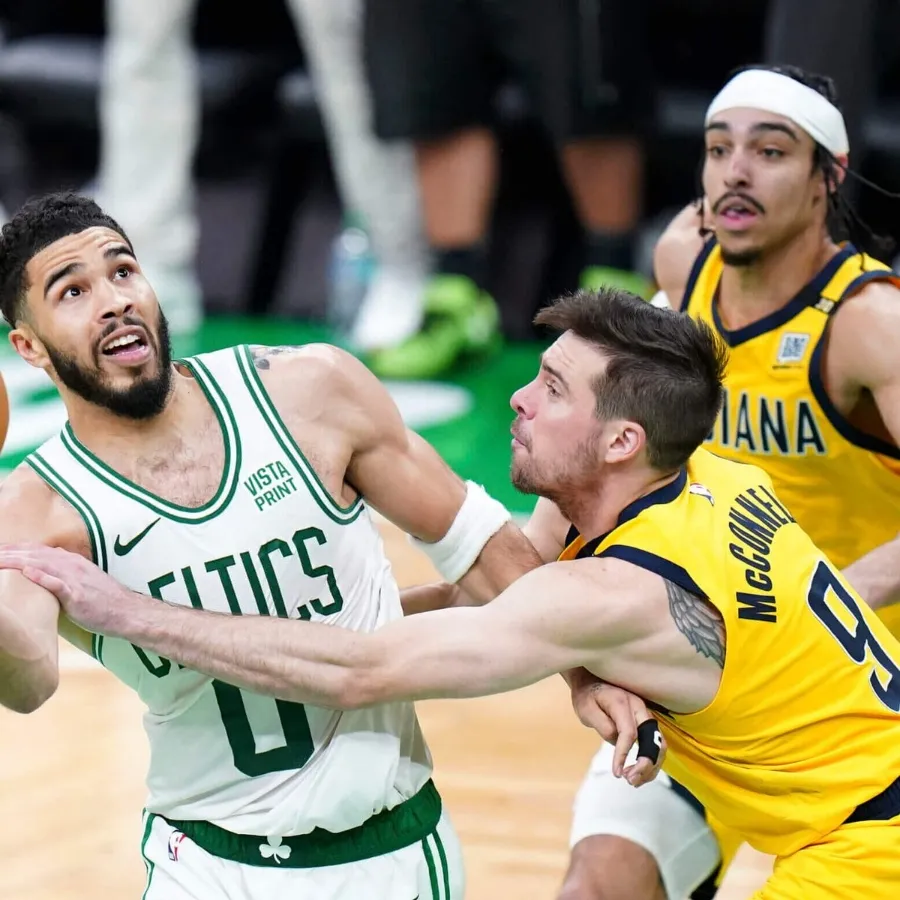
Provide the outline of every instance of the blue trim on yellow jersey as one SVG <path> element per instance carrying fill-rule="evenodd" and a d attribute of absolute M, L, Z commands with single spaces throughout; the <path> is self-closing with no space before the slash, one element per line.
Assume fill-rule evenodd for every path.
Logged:
<path fill-rule="evenodd" d="M 829 333 L 829 329 L 825 328 L 810 357 L 808 379 L 811 391 L 826 418 L 839 434 L 851 444 L 867 451 L 900 461 L 900 449 L 894 444 L 867 433 L 853 425 L 840 413 L 829 396 L 822 377 L 823 359 Z M 883 280 L 890 276 L 890 271 L 868 272 L 852 281 L 844 295 L 849 296 L 850 288 L 856 285 L 855 291 L 864 283 L 875 280 L 880 276 Z"/>
<path fill-rule="evenodd" d="M 893 269 L 886 270 L 881 269 L 864 272 L 848 284 L 844 291 L 841 299 L 845 300 L 851 297 L 867 284 L 874 281 L 887 281 L 893 284 L 891 278 L 900 277 Z"/>
<path fill-rule="evenodd" d="M 678 498 L 683 491 L 687 483 L 687 466 L 682 466 L 674 480 L 632 502 L 621 511 L 617 519 L 616 527 L 620 526 L 633 519 L 646 509 L 652 506 L 671 502 Z"/>
<path fill-rule="evenodd" d="M 612 545 L 597 555 L 597 558 L 616 558 L 652 572 L 697 596 L 706 598 L 706 594 L 695 582 L 684 568 L 664 558 L 645 550 L 625 545 Z"/>
<path fill-rule="evenodd" d="M 680 309 L 681 312 L 686 312 L 697 281 L 708 258 L 717 244 L 716 238 L 711 237 L 703 247 L 693 263 L 683 294 Z"/>
<path fill-rule="evenodd" d="M 712 303 L 712 317 L 716 329 L 728 346 L 735 347 L 757 337 L 783 326 L 805 309 L 817 303 L 828 284 L 842 265 L 851 257 L 859 254 L 853 246 L 848 244 L 832 257 L 818 273 L 784 306 L 770 314 L 744 327 L 731 331 L 726 328 L 721 320 L 716 297 Z M 840 298 L 828 298 L 836 301 Z"/>
<path fill-rule="evenodd" d="M 587 542 L 579 551 L 576 558 L 582 558 L 592 556 L 597 547 L 618 527 L 633 519 L 643 511 L 651 506 L 672 502 L 680 496 L 687 483 L 687 471 L 686 466 L 682 466 L 674 480 L 628 504 L 620 513 L 614 528 L 602 535 Z M 569 546 L 580 534 L 574 526 L 570 526 L 564 545 Z"/>

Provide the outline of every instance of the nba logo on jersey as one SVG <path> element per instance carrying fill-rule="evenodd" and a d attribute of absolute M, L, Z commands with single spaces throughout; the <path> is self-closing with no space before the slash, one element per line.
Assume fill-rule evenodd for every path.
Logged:
<path fill-rule="evenodd" d="M 777 358 L 779 364 L 797 363 L 802 361 L 810 338 L 809 334 L 785 333 L 782 337 L 779 347 Z"/>
<path fill-rule="evenodd" d="M 689 493 L 703 497 L 709 501 L 711 505 L 715 504 L 714 498 L 710 491 L 703 484 L 697 483 L 691 483 L 689 487 Z"/>
<path fill-rule="evenodd" d="M 185 835 L 179 831 L 173 831 L 168 840 L 168 858 L 172 861 L 177 862 L 178 860 L 179 849 L 182 842 L 185 838 Z"/>

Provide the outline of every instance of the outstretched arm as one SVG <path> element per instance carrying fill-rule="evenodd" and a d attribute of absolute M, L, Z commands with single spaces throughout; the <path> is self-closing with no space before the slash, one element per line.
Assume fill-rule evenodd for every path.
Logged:
<path fill-rule="evenodd" d="M 584 725 L 598 732 L 604 740 L 615 745 L 613 772 L 617 777 L 624 775 L 633 786 L 651 782 L 661 769 L 665 756 L 665 745 L 663 740 L 658 757 L 642 755 L 633 765 L 625 767 L 625 759 L 638 737 L 638 727 L 653 718 L 644 700 L 633 693 L 603 682 L 582 667 L 561 672 L 570 689 L 574 711 Z M 522 530 L 546 564 L 555 561 L 564 548 L 570 524 L 551 501 L 540 498 L 529 520 Z M 436 583 L 406 589 L 400 593 L 405 615 L 458 606 L 480 605 L 456 584 Z"/>
<path fill-rule="evenodd" d="M 330 625 L 265 617 L 238 617 L 179 607 L 129 591 L 78 555 L 36 545 L 0 548 L 0 567 L 20 568 L 25 576 L 56 595 L 71 618 L 89 630 L 122 638 L 200 672 L 247 689 L 293 701 L 329 707 L 352 708 L 394 701 L 444 697 L 473 697 L 512 690 L 595 659 L 597 653 L 635 637 L 634 604 L 624 602 L 604 580 L 605 562 L 599 559 L 549 564 L 522 577 L 491 604 L 481 607 L 450 609 L 405 618 L 366 635 Z"/>

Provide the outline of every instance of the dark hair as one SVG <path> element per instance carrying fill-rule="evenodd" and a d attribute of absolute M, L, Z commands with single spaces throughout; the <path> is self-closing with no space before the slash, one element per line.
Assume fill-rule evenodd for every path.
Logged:
<path fill-rule="evenodd" d="M 836 173 L 841 170 L 881 192 L 885 192 L 836 159 L 831 152 L 815 141 L 812 162 L 812 173 L 821 172 L 825 181 L 827 196 L 826 227 L 833 240 L 851 239 L 860 244 L 860 249 L 869 249 L 884 256 L 891 255 L 894 242 L 889 238 L 876 234 L 863 220 L 843 192 Z M 753 64 L 737 68 L 729 74 L 728 80 L 745 71 L 755 70 L 768 71 L 788 77 L 817 92 L 842 112 L 836 85 L 832 77 L 806 71 L 798 66 L 786 64 L 780 65 Z"/>
<path fill-rule="evenodd" d="M 37 253 L 57 240 L 92 227 L 106 227 L 120 234 L 133 253 L 133 248 L 124 230 L 91 199 L 72 192 L 57 192 L 34 198 L 26 202 L 4 226 L 0 232 L 0 311 L 8 324 L 14 328 L 18 319 L 23 318 L 25 295 L 29 287 L 25 271 L 27 264 Z"/>
<path fill-rule="evenodd" d="M 775 65 L 753 64 L 736 68 L 728 75 L 728 80 L 745 71 L 756 70 L 768 71 L 788 77 L 820 94 L 840 111 L 842 112 L 835 82 L 830 76 L 809 72 L 798 66 L 787 64 Z"/>
<path fill-rule="evenodd" d="M 648 460 L 653 467 L 666 472 L 681 467 L 712 431 L 723 400 L 722 384 L 728 351 L 709 326 L 673 310 L 657 308 L 625 290 L 605 286 L 597 292 L 583 290 L 560 298 L 538 312 L 534 322 L 560 332 L 569 331 L 598 347 L 609 358 L 605 371 L 593 382 L 598 419 L 626 418 L 641 424 L 646 434 Z"/>

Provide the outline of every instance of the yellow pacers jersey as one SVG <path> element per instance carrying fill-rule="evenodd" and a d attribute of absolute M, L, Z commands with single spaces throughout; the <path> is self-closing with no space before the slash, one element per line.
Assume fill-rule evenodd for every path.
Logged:
<path fill-rule="evenodd" d="M 725 662 L 718 694 L 704 710 L 689 715 L 662 713 L 659 721 L 669 745 L 666 771 L 696 796 L 713 818 L 764 853 L 786 855 L 836 829 L 863 803 L 880 794 L 900 775 L 900 643 L 839 575 L 780 502 L 767 475 L 755 466 L 738 464 L 698 449 L 676 481 L 630 505 L 609 534 L 589 543 L 576 536 L 560 558 L 593 555 L 625 559 L 711 600 L 723 617 L 726 635 Z"/>
<path fill-rule="evenodd" d="M 900 533 L 900 451 L 894 446 L 863 433 L 845 421 L 828 399 L 821 376 L 826 330 L 830 317 L 843 301 L 871 280 L 888 280 L 900 286 L 900 278 L 881 263 L 845 245 L 786 307 L 744 328 L 728 331 L 719 318 L 716 297 L 723 266 L 719 245 L 711 240 L 695 262 L 681 309 L 711 325 L 730 347 L 725 384 L 727 397 L 718 423 L 706 446 L 721 456 L 760 465 L 771 476 L 779 495 L 800 524 L 836 565 L 842 568 Z M 900 605 L 880 613 L 895 635 L 900 636 Z"/>

